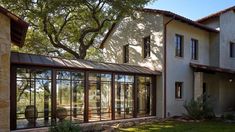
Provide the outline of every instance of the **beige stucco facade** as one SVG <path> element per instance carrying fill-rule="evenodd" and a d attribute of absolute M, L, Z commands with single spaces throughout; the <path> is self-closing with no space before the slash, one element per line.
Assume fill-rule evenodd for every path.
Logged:
<path fill-rule="evenodd" d="M 10 129 L 10 47 L 11 43 L 10 30 L 10 19 L 4 15 L 0 13 L 0 55 L 0 131 L 3 132 L 8 132 Z"/>
<path fill-rule="evenodd" d="M 232 108 L 232 101 L 235 99 L 232 95 L 227 98 L 226 94 L 235 92 L 234 83 L 234 75 L 232 74 L 219 73 L 215 72 L 212 73 L 196 72 L 190 67 L 190 63 L 210 66 L 224 68 L 234 69 L 235 60 L 229 57 L 229 41 L 235 41 L 235 28 L 231 28 L 233 23 L 235 23 L 235 15 L 233 11 L 221 15 L 221 17 L 214 18 L 204 23 L 209 27 L 220 31 L 220 33 L 214 32 L 199 28 L 191 24 L 187 23 L 167 17 L 162 14 L 143 12 L 139 13 L 139 18 L 135 19 L 126 18 L 114 29 L 104 44 L 104 58 L 108 61 L 116 63 L 123 63 L 123 45 L 128 44 L 130 45 L 130 52 L 129 56 L 130 60 L 130 64 L 146 66 L 150 67 L 150 68 L 162 71 L 163 75 L 157 78 L 157 82 L 162 85 L 157 85 L 157 117 L 163 117 L 164 113 L 164 74 L 166 70 L 166 117 L 171 116 L 181 115 L 186 113 L 184 106 L 183 108 L 184 103 L 192 99 L 196 99 L 203 95 L 203 87 L 205 87 L 208 92 L 208 97 L 214 98 L 213 105 L 216 115 L 220 115 Z M 183 57 L 175 57 L 175 35 L 177 34 L 182 35 L 184 40 L 183 49 Z M 143 38 L 149 35 L 151 36 L 151 57 L 144 59 L 142 54 L 143 48 Z M 198 40 L 198 60 L 191 60 L 191 39 L 195 39 Z M 175 97 L 175 82 L 183 82 L 182 99 L 176 99 Z M 164 26 L 167 22 L 166 31 L 166 69 L 164 69 Z"/>
<path fill-rule="evenodd" d="M 127 44 L 129 45 L 129 64 L 134 65 L 146 66 L 153 70 L 158 70 L 163 72 L 163 52 L 164 54 L 163 47 L 163 15 L 155 15 L 150 13 L 144 14 L 140 13 L 136 13 L 134 20 L 130 17 L 126 18 L 118 24 L 115 28 L 115 32 L 112 32 L 112 37 L 109 37 L 107 41 L 105 42 L 109 43 L 104 45 L 103 53 L 105 61 L 109 62 L 118 63 L 123 63 L 123 46 Z M 163 88 L 163 76 L 157 77 L 157 106 L 158 116 L 162 117 L 163 109 L 163 97 L 164 93 Z M 150 36 L 151 46 L 151 55 L 147 58 L 143 58 L 143 37 L 148 37 L 146 36 Z"/>

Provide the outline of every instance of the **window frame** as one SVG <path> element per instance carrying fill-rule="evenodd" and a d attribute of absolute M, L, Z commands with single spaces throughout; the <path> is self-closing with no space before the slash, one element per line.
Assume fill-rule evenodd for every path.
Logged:
<path fill-rule="evenodd" d="M 175 82 L 175 99 L 182 99 L 183 97 L 183 87 L 184 83 L 182 82 Z M 180 88 L 180 95 L 178 95 L 178 88 Z"/>
<path fill-rule="evenodd" d="M 229 54 L 230 58 L 231 58 L 235 59 L 235 42 L 230 41 L 232 42 L 229 43 Z"/>
<path fill-rule="evenodd" d="M 128 63 L 129 61 L 129 44 L 127 44 L 123 46 L 123 63 Z"/>
<path fill-rule="evenodd" d="M 151 51 L 151 36 L 150 35 L 143 38 L 143 58 L 147 58 L 150 57 Z"/>
<path fill-rule="evenodd" d="M 184 56 L 184 36 L 179 34 L 175 34 L 175 56 L 178 57 L 183 58 Z M 178 43 L 179 42 L 181 43 Z"/>
<path fill-rule="evenodd" d="M 199 60 L 199 44 L 197 39 L 192 38 L 191 41 L 191 59 L 194 60 Z"/>

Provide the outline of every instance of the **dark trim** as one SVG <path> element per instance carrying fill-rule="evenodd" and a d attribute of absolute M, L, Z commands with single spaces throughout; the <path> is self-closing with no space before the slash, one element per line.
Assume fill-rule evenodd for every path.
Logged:
<path fill-rule="evenodd" d="M 216 73 L 214 72 L 224 73 L 235 74 L 235 70 L 231 69 L 227 69 L 218 67 L 211 66 L 198 64 L 190 63 L 190 68 L 191 66 L 194 70 L 194 71 L 199 72 L 203 72 Z"/>
<path fill-rule="evenodd" d="M 84 88 L 85 95 L 84 93 L 85 98 L 85 102 L 84 115 L 84 123 L 88 123 L 89 121 L 89 73 L 87 70 L 85 73 L 85 90 Z"/>
<path fill-rule="evenodd" d="M 111 84 L 112 85 L 111 88 L 111 110 L 112 114 L 111 114 L 112 116 L 112 120 L 115 120 L 115 75 L 116 74 L 112 73 L 112 77 Z"/>
<path fill-rule="evenodd" d="M 51 105 L 52 107 L 52 113 L 51 111 L 52 119 L 52 124 L 55 123 L 56 123 L 56 113 L 57 105 L 56 104 L 57 100 L 57 96 L 56 92 L 57 94 L 56 80 L 56 76 L 57 72 L 56 74 L 57 71 L 53 69 L 52 72 L 52 87 L 51 85 L 52 91 L 52 96 L 51 94 L 52 98 L 52 101 L 51 99 L 52 103 Z"/>
<path fill-rule="evenodd" d="M 16 128 L 16 101 L 17 103 L 16 98 L 17 100 L 16 93 L 16 67 L 12 66 L 10 68 L 10 128 L 11 130 L 15 130 Z"/>
<path fill-rule="evenodd" d="M 134 103 L 134 113 L 133 111 L 134 115 L 133 115 L 135 119 L 137 116 L 137 106 L 138 108 L 137 104 L 137 101 L 138 97 L 137 99 L 138 93 L 137 92 L 138 86 L 137 82 L 138 84 L 137 77 L 138 76 L 134 76 L 134 85 L 133 89 L 134 87 L 133 91 Z"/>
<path fill-rule="evenodd" d="M 150 94 L 152 94 L 152 98 L 151 96 L 152 100 L 152 116 L 157 116 L 157 94 L 156 96 L 157 92 L 157 78 L 155 77 L 150 78 L 152 79 L 152 90 Z"/>

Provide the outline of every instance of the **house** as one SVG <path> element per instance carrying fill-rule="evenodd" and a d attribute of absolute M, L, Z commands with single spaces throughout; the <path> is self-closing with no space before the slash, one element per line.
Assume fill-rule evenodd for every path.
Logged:
<path fill-rule="evenodd" d="M 135 19 L 128 17 L 112 27 L 112 29 L 107 35 L 101 46 L 104 52 L 104 57 L 107 62 L 97 62 L 85 60 L 71 60 L 62 58 L 22 53 L 10 52 L 11 43 L 22 47 L 27 29 L 28 24 L 18 17 L 0 6 L 0 28 L 1 26 L 0 36 L 0 131 L 48 131 L 47 127 L 57 123 L 61 120 L 66 120 L 77 123 L 92 125 L 150 119 L 158 117 L 163 118 L 177 115 L 181 115 L 186 112 L 183 106 L 184 102 L 199 97 L 203 94 L 206 94 L 208 99 L 214 99 L 213 107 L 217 115 L 221 115 L 234 109 L 235 75 L 235 39 L 233 26 L 231 22 L 235 20 L 234 7 L 230 8 L 197 21 L 193 21 L 184 17 L 168 11 L 149 9 L 138 10 L 134 15 Z"/>
<path fill-rule="evenodd" d="M 204 94 L 207 99 L 211 100 L 215 114 L 220 116 L 227 112 L 231 112 L 235 110 L 234 98 L 235 86 L 235 30 L 234 26 L 235 20 L 235 7 L 229 8 L 201 19 L 197 21 L 193 21 L 184 17 L 168 11 L 151 9 L 145 9 L 139 10 L 134 13 L 134 17 L 127 17 L 112 27 L 112 28 L 101 45 L 104 58 L 109 62 L 122 64 L 122 63 L 134 65 L 146 66 L 153 70 L 157 70 L 162 72 L 162 75 L 157 77 L 156 84 L 156 99 L 157 97 L 156 111 L 157 117 L 163 118 L 173 116 L 179 116 L 185 113 L 184 103 L 192 99 L 196 99 Z"/>
<path fill-rule="evenodd" d="M 2 132 L 9 131 L 10 129 L 10 48 L 12 43 L 20 47 L 24 46 L 23 45 L 27 30 L 28 26 L 28 24 L 24 21 L 7 10 L 0 6 L 0 57 L 0 131 Z"/>

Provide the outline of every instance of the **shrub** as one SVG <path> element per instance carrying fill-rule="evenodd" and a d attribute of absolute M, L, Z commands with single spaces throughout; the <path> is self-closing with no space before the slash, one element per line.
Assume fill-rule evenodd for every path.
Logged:
<path fill-rule="evenodd" d="M 190 99 L 192 100 L 188 102 L 185 102 L 184 107 L 185 108 L 187 112 L 189 117 L 193 119 L 211 119 L 215 117 L 215 115 L 213 111 L 213 109 L 211 105 L 211 101 L 209 100 L 204 100 L 203 102 L 203 100 L 205 96 L 206 95 L 204 95 L 200 97 L 195 100 L 194 99 Z"/>
<path fill-rule="evenodd" d="M 226 120 L 234 120 L 234 115 L 230 113 L 226 114 L 224 116 L 225 121 Z"/>
<path fill-rule="evenodd" d="M 52 126 L 49 128 L 49 132 L 80 132 L 81 130 L 80 131 L 80 126 L 77 124 L 72 124 L 71 122 L 67 121 L 61 121 L 63 122 L 59 122 L 56 126 Z"/>

